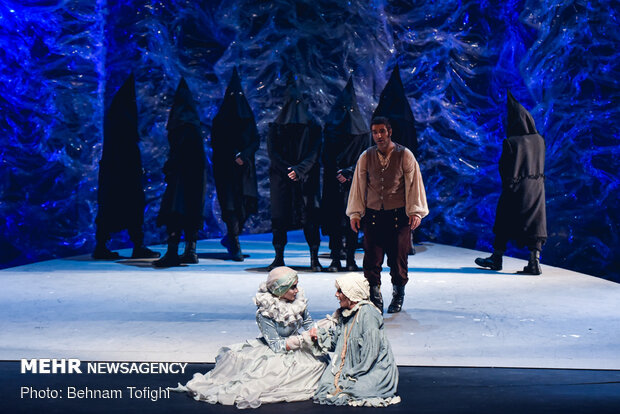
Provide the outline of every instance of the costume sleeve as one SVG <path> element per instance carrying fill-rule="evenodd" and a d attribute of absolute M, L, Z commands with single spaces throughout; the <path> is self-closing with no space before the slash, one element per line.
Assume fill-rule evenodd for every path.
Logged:
<path fill-rule="evenodd" d="M 269 346 L 273 351 L 277 353 L 281 353 L 286 352 L 286 338 L 281 337 L 278 333 L 276 328 L 275 323 L 272 319 L 266 317 L 259 313 L 257 313 L 256 318 L 258 326 L 261 332 L 263 337 Z"/>
<path fill-rule="evenodd" d="M 278 145 L 275 145 L 275 137 L 278 132 L 278 127 L 274 125 L 271 125 L 269 131 L 267 139 L 267 145 L 268 153 L 270 160 L 270 168 L 276 171 L 281 174 L 286 175 L 288 174 L 289 163 L 285 161 L 279 151 Z"/>
<path fill-rule="evenodd" d="M 353 177 L 346 210 L 346 215 L 351 218 L 361 218 L 364 214 L 366 207 L 367 172 L 367 153 L 365 150 L 361 155 L 357 163 Z"/>
<path fill-rule="evenodd" d="M 309 330 L 313 325 L 313 321 L 314 322 L 307 308 L 304 311 L 303 315 L 303 319 L 302 326 L 305 331 Z"/>
<path fill-rule="evenodd" d="M 319 161 L 321 150 L 321 132 L 319 126 L 311 126 L 309 131 L 311 143 L 304 159 L 296 165 L 292 166 L 292 170 L 296 173 L 300 181 L 306 181 L 310 172 Z"/>
<path fill-rule="evenodd" d="M 334 350 L 342 329 L 342 318 L 338 310 L 333 315 L 321 320 L 317 323 L 318 327 L 317 332 L 317 342 L 316 344 L 320 351 L 324 353 L 330 352 Z"/>
<path fill-rule="evenodd" d="M 427 203 L 426 194 L 424 185 L 418 162 L 410 150 L 405 149 L 405 153 L 402 159 L 402 165 L 405 183 L 406 212 L 409 217 L 416 215 L 421 218 L 423 218 L 428 215 L 429 211 Z"/>
<path fill-rule="evenodd" d="M 249 162 L 253 159 L 255 154 L 258 149 L 260 144 L 260 140 L 258 132 L 255 123 L 252 122 L 249 128 L 251 128 L 250 133 L 253 138 L 247 147 L 244 148 L 239 151 L 238 155 L 245 163 Z"/>
<path fill-rule="evenodd" d="M 370 309 L 364 310 L 364 312 L 361 308 L 359 312 L 363 312 L 357 322 L 362 328 L 361 337 L 350 337 L 348 346 L 350 350 L 346 352 L 358 352 L 358 356 L 355 360 L 360 362 L 353 365 L 348 373 L 346 372 L 347 379 L 354 381 L 361 376 L 367 374 L 375 366 L 384 347 L 382 343 L 382 336 L 380 330 L 383 323 L 382 320 L 377 313 Z"/>

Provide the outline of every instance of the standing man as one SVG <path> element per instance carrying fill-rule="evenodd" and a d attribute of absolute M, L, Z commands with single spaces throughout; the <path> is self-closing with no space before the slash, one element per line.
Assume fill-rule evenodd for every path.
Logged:
<path fill-rule="evenodd" d="M 211 140 L 213 151 L 213 171 L 217 195 L 221 210 L 221 216 L 226 225 L 227 233 L 221 242 L 227 249 L 233 261 L 244 261 L 238 237 L 248 216 L 257 212 L 258 198 L 255 158 L 255 152 L 259 149 L 260 138 L 252 110 L 243 92 L 239 76 L 235 67 L 227 88 L 224 99 L 220 108 L 212 123 Z"/>
<path fill-rule="evenodd" d="M 408 255 L 412 231 L 420 225 L 422 219 L 429 213 L 424 186 L 418 163 L 410 150 L 392 141 L 392 130 L 389 120 L 383 116 L 372 119 L 371 126 L 372 137 L 376 145 L 363 152 L 357 163 L 350 192 L 347 209 L 352 230 L 358 232 L 363 225 L 364 233 L 364 253 L 363 266 L 364 274 L 370 285 L 371 300 L 383 313 L 383 299 L 380 291 L 382 263 L 386 253 L 393 286 L 393 297 L 388 309 L 388 313 L 400 312 L 404 301 L 405 286 L 408 281 Z"/>
<path fill-rule="evenodd" d="M 204 222 L 203 214 L 206 192 L 206 159 L 198 112 L 190 90 L 186 81 L 182 78 L 177 88 L 169 115 L 167 126 L 169 146 L 168 158 L 163 169 L 165 175 L 166 187 L 163 195 L 157 220 L 158 226 L 165 226 L 168 234 L 168 246 L 164 257 L 152 263 L 156 267 L 163 268 L 177 266 L 187 263 L 199 263 L 196 248 L 198 233 Z M 180 257 L 178 253 L 178 247 L 181 237 L 183 231 L 185 239 L 185 251 Z"/>
<path fill-rule="evenodd" d="M 275 251 L 275 257 L 272 263 L 268 266 L 269 270 L 284 265 L 284 250 L 287 243 L 287 231 L 302 228 L 310 250 L 310 269 L 314 272 L 323 271 L 317 256 L 320 244 L 319 221 L 320 154 L 321 148 L 321 128 L 312 116 L 302 98 L 302 94 L 291 79 L 289 84 L 288 99 L 275 121 L 269 124 L 269 133 L 267 139 L 267 144 L 270 161 L 269 173 L 273 244 Z"/>
<path fill-rule="evenodd" d="M 542 274 L 539 261 L 540 250 L 547 239 L 544 179 L 545 145 L 544 139 L 538 134 L 534 121 L 530 113 L 508 92 L 507 101 L 507 125 L 506 130 L 507 138 L 503 142 L 503 148 L 499 163 L 499 170 L 502 183 L 502 191 L 497 205 L 495 222 L 493 230 L 495 234 L 494 251 L 490 257 L 474 259 L 477 265 L 494 270 L 502 270 L 503 255 L 509 240 L 515 240 L 520 247 L 527 246 L 530 251 L 530 256 L 527 266 L 518 273 L 534 275 Z"/>
<path fill-rule="evenodd" d="M 336 101 L 325 122 L 323 133 L 324 139 L 323 162 L 322 225 L 324 234 L 329 235 L 329 247 L 331 251 L 332 262 L 326 270 L 330 272 L 338 272 L 344 270 L 341 265 L 341 253 L 343 246 L 343 236 L 346 240 L 346 271 L 358 271 L 359 269 L 355 261 L 355 252 L 357 245 L 357 234 L 351 230 L 349 220 L 345 213 L 352 179 L 356 163 L 361 153 L 369 147 L 371 142 L 369 130 L 366 118 L 360 112 L 357 103 L 357 99 L 351 77 L 341 94 Z"/>

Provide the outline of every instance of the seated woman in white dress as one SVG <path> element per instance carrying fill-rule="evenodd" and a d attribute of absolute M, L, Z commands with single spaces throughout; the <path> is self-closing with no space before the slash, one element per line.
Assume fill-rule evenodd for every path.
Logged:
<path fill-rule="evenodd" d="M 236 404 L 237 408 L 256 408 L 265 403 L 308 400 L 313 396 L 319 379 L 326 365 L 323 359 L 316 357 L 303 345 L 311 342 L 307 334 L 305 338 L 297 334 L 300 328 L 307 330 L 314 324 L 307 308 L 307 301 L 302 290 L 297 287 L 298 277 L 293 269 L 286 267 L 279 267 L 270 271 L 267 283 L 262 283 L 254 299 L 257 309 L 256 318 L 262 337 L 219 349 L 214 369 L 204 374 L 197 373 L 185 386 L 180 385 L 175 390 L 189 392 L 196 400 L 227 405 Z"/>
<path fill-rule="evenodd" d="M 362 274 L 351 273 L 346 275 L 336 278 L 336 296 L 340 303 L 340 308 L 333 316 L 335 325 L 310 329 L 310 334 L 316 341 L 316 346 L 324 351 L 333 351 L 332 360 L 320 379 L 313 401 L 321 404 L 382 407 L 400 402 L 400 397 L 396 395 L 398 382 L 398 370 L 384 330 L 383 318 L 380 311 L 369 300 L 369 284 Z"/>

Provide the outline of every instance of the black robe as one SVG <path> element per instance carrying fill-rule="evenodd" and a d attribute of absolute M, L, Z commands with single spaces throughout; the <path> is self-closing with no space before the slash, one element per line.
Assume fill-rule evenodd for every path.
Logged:
<path fill-rule="evenodd" d="M 98 212 L 96 217 L 97 231 L 107 234 L 127 229 L 141 230 L 144 219 L 145 198 L 142 181 L 142 167 L 140 150 L 138 144 L 139 140 L 138 127 L 138 114 L 136 102 L 135 81 L 132 73 L 114 96 L 109 108 L 104 117 L 104 135 L 102 157 L 99 164 L 98 205 Z"/>
<path fill-rule="evenodd" d="M 367 122 L 359 110 L 351 77 L 342 92 L 337 99 L 326 119 L 323 131 L 324 142 L 322 158 L 323 162 L 323 178 L 322 207 L 322 225 L 324 234 L 342 235 L 342 227 L 348 228 L 349 220 L 345 213 L 352 179 L 357 161 L 362 152 L 371 145 L 371 138 Z M 336 178 L 338 171 L 350 181 L 341 184 Z"/>
<path fill-rule="evenodd" d="M 406 96 L 403 84 L 401 78 L 398 63 L 394 68 L 392 73 L 388 81 L 381 94 L 379 103 L 373 114 L 373 118 L 381 116 L 389 118 L 392 128 L 392 140 L 408 148 L 418 159 L 418 143 L 414 116 Z"/>
<path fill-rule="evenodd" d="M 258 197 L 255 158 L 255 153 L 258 149 L 260 144 L 260 138 L 253 113 L 242 89 L 240 79 L 235 68 L 227 88 L 223 102 L 217 114 L 213 120 L 211 135 L 211 143 L 213 150 L 213 171 L 217 195 L 222 213 L 223 222 L 239 222 L 242 226 L 248 216 L 257 212 L 257 201 Z M 239 156 L 243 161 L 243 165 L 239 165 L 234 161 Z"/>
<path fill-rule="evenodd" d="M 175 94 L 167 125 L 169 143 L 170 147 L 168 158 L 164 166 L 166 186 L 156 224 L 166 226 L 169 233 L 182 230 L 193 233 L 201 229 L 203 225 L 203 209 L 206 192 L 206 160 L 200 128 L 199 116 L 194 103 L 191 93 L 185 80 L 181 79 Z"/>
<path fill-rule="evenodd" d="M 537 133 L 534 121 L 530 113 L 508 92 L 507 107 L 507 134 L 508 138 L 504 140 L 502 152 L 499 162 L 499 170 L 502 182 L 502 192 L 498 201 L 494 230 L 496 237 L 508 240 L 515 240 L 520 247 L 530 244 L 538 240 L 544 242 L 547 236 L 546 225 L 545 193 L 544 180 L 545 144 L 544 139 Z"/>
<path fill-rule="evenodd" d="M 272 228 L 287 230 L 297 229 L 308 223 L 318 223 L 320 174 L 319 160 L 321 147 L 321 128 L 309 113 L 299 91 L 294 87 L 290 87 L 287 101 L 277 119 L 269 125 L 269 132 L 267 141 L 270 160 L 269 176 L 270 180 L 270 192 L 272 223 Z M 299 181 L 293 181 L 288 178 L 289 167 L 296 172 Z"/>

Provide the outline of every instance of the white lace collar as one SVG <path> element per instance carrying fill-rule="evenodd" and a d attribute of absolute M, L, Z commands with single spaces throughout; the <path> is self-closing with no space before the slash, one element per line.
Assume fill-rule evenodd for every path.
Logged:
<path fill-rule="evenodd" d="M 265 283 L 262 283 L 257 293 L 253 299 L 257 307 L 257 312 L 264 316 L 286 325 L 297 325 L 303 322 L 303 315 L 307 307 L 307 301 L 302 288 L 299 288 L 296 298 L 292 303 L 272 295 L 267 289 Z"/>

